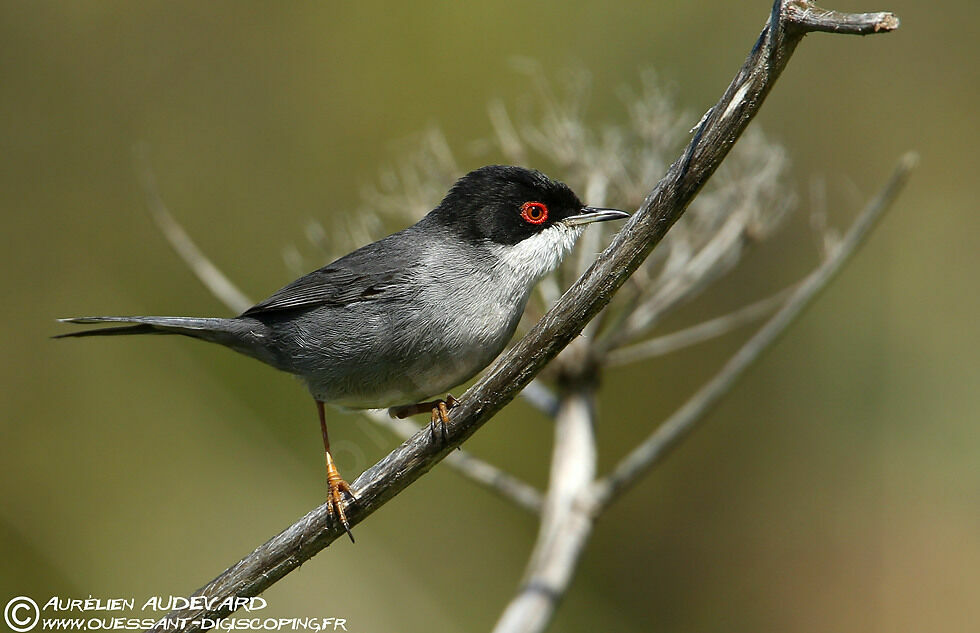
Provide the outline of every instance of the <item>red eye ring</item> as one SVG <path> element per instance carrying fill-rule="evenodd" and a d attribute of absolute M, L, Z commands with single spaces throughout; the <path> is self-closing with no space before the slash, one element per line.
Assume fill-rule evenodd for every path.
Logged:
<path fill-rule="evenodd" d="M 535 225 L 540 225 L 546 221 L 548 217 L 548 208 L 544 203 L 538 202 L 525 202 L 521 207 L 521 217 L 530 224 Z"/>

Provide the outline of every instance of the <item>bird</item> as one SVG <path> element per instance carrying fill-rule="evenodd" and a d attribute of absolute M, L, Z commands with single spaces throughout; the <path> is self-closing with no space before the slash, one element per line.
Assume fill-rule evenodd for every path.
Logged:
<path fill-rule="evenodd" d="M 491 164 L 469 172 L 455 182 L 437 207 L 411 226 L 360 248 L 295 280 L 234 318 L 165 316 L 95 316 L 58 319 L 65 324 L 103 324 L 100 328 L 63 333 L 54 338 L 149 334 L 175 334 L 219 344 L 300 378 L 308 387 L 318 411 L 326 462 L 328 512 L 353 540 L 344 502 L 356 503 L 356 496 L 339 472 L 330 451 L 325 403 L 346 409 L 388 409 L 393 418 L 431 412 L 430 430 L 440 424 L 444 435 L 455 398 L 429 400 L 474 377 L 500 353 L 512 337 L 537 281 L 557 268 L 588 224 L 628 218 L 621 210 L 585 206 L 569 186 L 532 169 Z"/>

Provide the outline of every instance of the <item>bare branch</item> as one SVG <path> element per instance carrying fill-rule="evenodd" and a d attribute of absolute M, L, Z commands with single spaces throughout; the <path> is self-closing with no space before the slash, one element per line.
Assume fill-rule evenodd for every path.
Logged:
<path fill-rule="evenodd" d="M 549 483 L 538 536 L 520 587 L 500 617 L 493 633 L 527 633 L 541 631 L 546 627 L 560 598 L 566 591 L 593 524 L 593 514 L 580 504 L 581 494 L 592 485 L 596 471 L 596 448 L 594 432 L 594 385 L 581 385 L 573 391 L 562 393 L 555 425 L 555 438 Z"/>
<path fill-rule="evenodd" d="M 242 291 L 223 274 L 197 246 L 168 210 L 158 192 L 155 177 L 148 160 L 145 147 L 139 145 L 134 150 L 140 181 L 146 197 L 148 207 L 155 222 L 170 244 L 201 282 L 212 294 L 235 314 L 240 314 L 254 304 Z"/>
<path fill-rule="evenodd" d="M 697 294 L 734 263 L 734 255 L 740 250 L 745 239 L 748 218 L 746 210 L 733 212 L 724 224 L 704 247 L 688 258 L 682 269 L 665 274 L 659 288 L 645 301 L 639 304 L 605 344 L 611 350 L 620 344 L 633 340 L 646 333 L 667 311 L 680 305 Z"/>
<path fill-rule="evenodd" d="M 746 134 L 735 151 L 742 156 L 740 161 L 728 161 L 726 171 L 715 175 L 715 187 L 700 195 L 686 222 L 675 227 L 668 237 L 669 253 L 656 279 L 650 281 L 618 315 L 616 325 L 605 330 L 600 338 L 600 350 L 611 350 L 646 336 L 665 314 L 696 297 L 711 283 L 735 266 L 747 245 L 769 234 L 795 202 L 795 196 L 782 186 L 782 176 L 787 162 L 782 148 L 767 143 L 760 132 Z"/>
<path fill-rule="evenodd" d="M 618 366 L 668 354 L 672 352 L 725 334 L 742 326 L 757 320 L 776 309 L 790 294 L 792 288 L 787 288 L 771 296 L 745 306 L 730 313 L 669 334 L 664 335 L 627 347 L 614 350 L 605 357 L 605 366 Z"/>
<path fill-rule="evenodd" d="M 540 513 L 543 505 L 543 496 L 541 492 L 529 484 L 495 466 L 476 457 L 464 450 L 457 450 L 446 456 L 445 462 L 467 478 L 486 487 L 500 496 L 513 502 L 520 507 L 534 514 Z M 386 429 L 403 440 L 411 438 L 421 430 L 420 426 L 407 419 L 392 418 L 383 411 L 371 410 L 362 412 L 375 424 Z"/>
<path fill-rule="evenodd" d="M 769 21 L 747 59 L 720 101 L 710 110 L 681 157 L 677 159 L 631 219 L 595 263 L 511 351 L 495 361 L 480 380 L 462 396 L 449 424 L 445 443 L 425 432 L 418 433 L 362 474 L 352 485 L 358 501 L 345 509 L 350 523 L 356 525 L 434 466 L 516 396 L 545 365 L 561 351 L 608 302 L 674 224 L 729 151 L 756 113 L 808 28 L 805 23 L 787 21 L 782 11 L 788 0 L 775 2 Z M 321 505 L 196 592 L 222 605 L 222 598 L 256 596 L 343 534 L 343 530 L 328 518 L 327 505 Z M 184 618 L 184 630 L 200 630 L 200 617 L 221 618 L 232 611 L 224 605 L 210 609 L 190 609 L 171 612 L 153 630 L 165 630 Z"/>
<path fill-rule="evenodd" d="M 852 14 L 818 8 L 809 2 L 804 1 L 788 2 L 784 10 L 784 15 L 787 20 L 796 24 L 808 31 L 818 31 L 841 34 L 867 35 L 895 30 L 900 24 L 898 17 L 891 13 L 883 12 Z"/>
<path fill-rule="evenodd" d="M 734 384 L 745 371 L 778 337 L 829 282 L 868 235 L 874 225 L 900 192 L 917 160 L 916 154 L 904 155 L 889 182 L 859 215 L 833 253 L 797 287 L 781 309 L 727 361 L 721 370 L 643 442 L 623 459 L 608 475 L 601 478 L 594 485 L 592 495 L 598 507 L 604 508 L 654 466 L 675 446 L 692 431 L 705 414 Z"/>
<path fill-rule="evenodd" d="M 553 418 L 557 413 L 559 405 L 558 400 L 554 393 L 538 379 L 534 379 L 524 387 L 520 395 L 537 409 L 549 417 Z"/>

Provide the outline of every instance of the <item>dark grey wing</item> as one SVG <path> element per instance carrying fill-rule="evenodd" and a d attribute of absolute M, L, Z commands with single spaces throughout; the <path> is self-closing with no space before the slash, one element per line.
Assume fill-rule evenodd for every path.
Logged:
<path fill-rule="evenodd" d="M 399 275 L 397 270 L 378 274 L 359 274 L 353 271 L 328 266 L 300 278 L 281 289 L 268 298 L 245 311 L 241 316 L 254 316 L 260 313 L 293 309 L 318 305 L 344 306 L 355 302 L 391 300 L 394 295 L 403 295 L 398 291 Z"/>
<path fill-rule="evenodd" d="M 393 240 L 398 234 L 368 245 L 322 268 L 297 279 L 279 290 L 271 296 L 245 311 L 241 316 L 254 316 L 264 313 L 323 305 L 340 307 L 364 301 L 388 302 L 409 297 L 413 292 L 413 279 L 416 260 L 405 257 L 406 248 L 397 248 L 409 240 Z"/>

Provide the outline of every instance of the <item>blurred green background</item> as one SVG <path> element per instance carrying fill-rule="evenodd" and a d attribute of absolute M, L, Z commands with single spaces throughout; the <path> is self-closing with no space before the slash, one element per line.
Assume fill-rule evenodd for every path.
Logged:
<path fill-rule="evenodd" d="M 532 92 L 527 79 L 512 69 L 514 56 L 531 57 L 551 76 L 582 68 L 593 75 L 590 115 L 597 122 L 624 115 L 616 91 L 650 67 L 676 86 L 678 100 L 697 118 L 721 93 L 753 43 L 769 11 L 768 3 L 564 2 L 440 3 L 4 2 L 0 6 L 0 173 L 4 318 L 0 400 L 0 596 L 144 597 L 191 592 L 323 499 L 323 465 L 314 407 L 304 389 L 290 377 L 217 348 L 177 338 L 52 341 L 56 317 L 86 314 L 226 314 L 177 258 L 150 221 L 132 164 L 132 146 L 146 141 L 165 202 L 205 251 L 255 299 L 291 279 L 281 255 L 313 217 L 329 228 L 360 205 L 360 193 L 420 130 L 439 125 L 466 169 L 499 159 L 466 154 L 467 143 L 489 136 L 488 100 L 518 103 Z M 833 9 L 896 11 L 903 21 L 898 33 L 867 38 L 812 35 L 803 42 L 755 123 L 789 150 L 802 206 L 781 233 L 670 323 L 677 327 L 729 309 L 803 275 L 817 260 L 808 202 L 813 179 L 825 180 L 832 223 L 844 227 L 909 148 L 922 154 L 909 188 L 843 274 L 678 451 L 603 517 L 552 628 L 557 631 L 967 631 L 980 623 L 980 327 L 977 170 L 978 42 L 960 27 L 980 20 L 975 2 L 839 1 Z M 266 615 L 344 617 L 351 632 L 488 630 L 518 583 L 537 528 L 533 519 L 440 466 L 357 528 L 358 545 L 340 541 L 268 591 Z M 608 467 L 717 368 L 745 337 L 742 332 L 659 361 L 607 374 L 601 397 L 600 468 Z M 467 449 L 543 486 L 550 452 L 550 424 L 525 404 L 516 401 L 468 442 Z M 399 443 L 350 415 L 331 424 L 342 470 L 350 478 Z"/>

